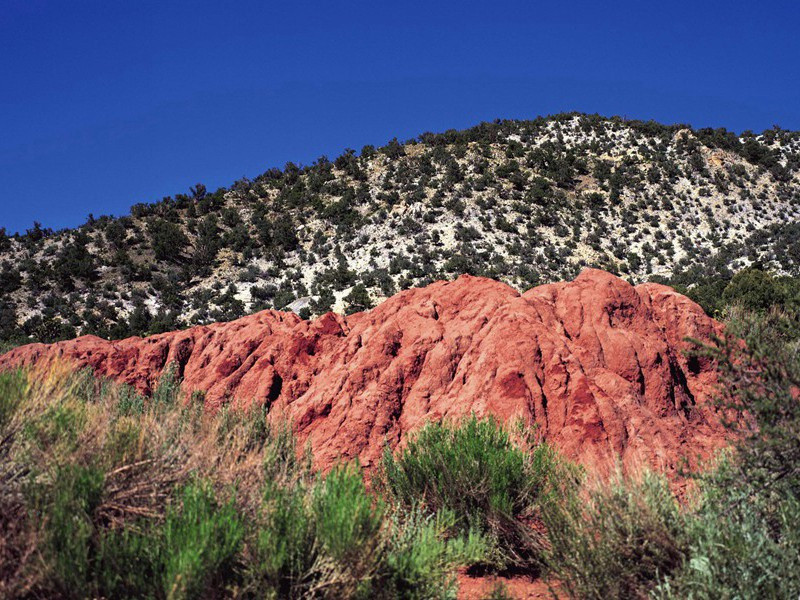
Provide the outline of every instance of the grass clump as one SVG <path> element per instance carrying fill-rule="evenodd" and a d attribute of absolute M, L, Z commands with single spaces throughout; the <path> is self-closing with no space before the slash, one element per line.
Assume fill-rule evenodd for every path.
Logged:
<path fill-rule="evenodd" d="M 193 598 L 203 595 L 203 590 L 223 588 L 224 582 L 234 580 L 233 570 L 244 537 L 244 525 L 232 500 L 219 504 L 209 484 L 204 482 L 191 482 L 182 489 L 180 508 L 172 507 L 168 510 L 162 532 L 163 580 L 164 596 L 170 600 Z"/>
<path fill-rule="evenodd" d="M 530 440 L 515 441 L 510 433 L 491 418 L 481 419 L 473 415 L 459 424 L 429 423 L 418 432 L 397 456 L 388 451 L 384 455 L 377 484 L 390 500 L 407 510 L 418 507 L 429 514 L 447 510 L 456 516 L 453 530 L 463 535 L 481 535 L 489 542 L 491 550 L 484 558 L 486 563 L 501 569 L 511 567 L 536 570 L 544 545 L 544 539 L 525 522 L 534 518 L 541 503 L 550 492 L 554 479 L 570 476 L 569 470 L 546 444 L 532 444 Z"/>

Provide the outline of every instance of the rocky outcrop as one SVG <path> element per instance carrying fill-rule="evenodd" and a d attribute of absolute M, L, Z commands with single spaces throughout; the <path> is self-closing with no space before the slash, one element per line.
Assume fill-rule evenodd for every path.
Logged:
<path fill-rule="evenodd" d="M 687 337 L 706 339 L 721 327 L 696 304 L 667 287 L 650 283 L 634 287 L 609 273 L 588 269 L 573 281 L 540 286 L 521 294 L 501 282 L 468 276 L 402 292 L 370 311 L 347 316 L 331 314 L 306 322 L 292 313 L 266 311 L 234 321 L 148 337 L 109 341 L 89 336 L 51 345 L 34 344 L 15 349 L 0 358 L 0 368 L 67 360 L 149 393 L 169 363 L 176 363 L 186 393 L 202 391 L 210 408 L 235 400 L 269 404 L 272 413 L 291 417 L 302 440 L 310 440 L 317 465 L 324 468 L 340 457 L 359 457 L 364 465 L 375 464 L 385 443 L 395 446 L 429 419 L 456 419 L 471 414 L 496 416 L 505 421 L 520 418 L 569 456 L 592 468 L 605 469 L 620 457 L 626 467 L 645 465 L 673 473 L 683 457 L 693 464 L 724 444 L 724 435 L 709 401 L 717 378 L 711 363 L 684 355 Z"/>

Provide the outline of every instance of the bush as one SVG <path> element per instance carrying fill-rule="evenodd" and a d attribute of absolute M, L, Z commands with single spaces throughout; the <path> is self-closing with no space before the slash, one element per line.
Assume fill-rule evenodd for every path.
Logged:
<path fill-rule="evenodd" d="M 373 563 L 379 549 L 379 535 L 384 514 L 383 503 L 370 497 L 366 492 L 361 471 L 356 465 L 335 467 L 314 489 L 312 501 L 312 510 L 316 527 L 316 533 L 321 550 L 334 561 L 344 565 L 358 579 L 367 579 L 375 569 Z"/>
<path fill-rule="evenodd" d="M 364 284 L 358 283 L 353 287 L 351 291 L 344 299 L 346 306 L 346 314 L 351 314 L 368 310 L 372 308 L 373 304 L 369 294 Z"/>
<path fill-rule="evenodd" d="M 27 384 L 27 378 L 22 370 L 13 370 L 0 373 L 0 433 L 9 421 L 26 392 Z"/>
<path fill-rule="evenodd" d="M 195 598 L 207 594 L 214 589 L 223 589 L 223 583 L 230 582 L 234 577 L 233 568 L 242 542 L 244 526 L 232 501 L 219 506 L 209 483 L 191 482 L 182 491 L 180 509 L 170 508 L 167 513 L 163 531 L 163 545 L 162 549 L 164 568 L 162 577 L 164 594 L 167 599 Z"/>
<path fill-rule="evenodd" d="M 688 556 L 681 567 L 654 591 L 653 596 L 664 600 L 690 598 L 701 600 L 713 600 L 719 598 L 796 598 L 800 593 L 800 529 L 796 526 L 800 519 L 800 502 L 797 497 L 760 496 L 747 486 L 729 486 L 729 471 L 733 465 L 727 462 L 705 485 L 700 506 L 687 520 Z"/>
<path fill-rule="evenodd" d="M 776 311 L 763 315 L 736 311 L 724 337 L 709 345 L 700 344 L 698 354 L 713 359 L 717 365 L 721 381 L 719 404 L 724 411 L 725 423 L 733 435 L 737 451 L 735 463 L 739 472 L 729 483 L 733 486 L 739 481 L 747 481 L 757 490 L 781 489 L 796 498 L 800 498 L 800 402 L 796 392 L 800 385 L 800 355 L 797 351 L 800 343 L 800 318 L 797 313 Z"/>
<path fill-rule="evenodd" d="M 179 259 L 183 250 L 188 244 L 188 239 L 179 224 L 174 223 L 160 218 L 156 218 L 148 221 L 147 225 L 147 229 L 154 254 L 156 260 L 163 261 L 175 261 Z"/>
<path fill-rule="evenodd" d="M 662 598 L 787 598 L 800 596 L 800 536 L 797 524 L 800 519 L 800 403 L 796 391 L 800 382 L 800 362 L 798 358 L 798 316 L 795 312 L 774 310 L 759 314 L 734 310 L 724 338 L 717 340 L 715 345 L 701 346 L 699 353 L 713 358 L 718 366 L 721 382 L 719 402 L 734 441 L 734 449 L 717 468 L 699 478 L 702 491 L 698 506 L 688 517 L 689 553 L 681 568 L 656 589 L 655 596 Z"/>
<path fill-rule="evenodd" d="M 639 480 L 619 476 L 589 492 L 578 486 L 565 488 L 563 497 L 557 502 L 548 503 L 543 511 L 549 542 L 546 560 L 549 570 L 561 583 L 562 589 L 572 597 L 603 600 L 611 598 L 643 598 L 665 577 L 680 567 L 688 549 L 683 520 L 677 504 L 664 478 L 648 473 Z"/>
<path fill-rule="evenodd" d="M 66 598 L 84 598 L 91 596 L 91 546 L 93 531 L 93 516 L 102 499 L 104 479 L 103 473 L 95 468 L 69 465 L 56 470 L 55 479 L 49 492 L 42 518 L 45 525 L 43 553 L 56 592 Z"/>
<path fill-rule="evenodd" d="M 515 445 L 510 435 L 492 419 L 479 419 L 474 415 L 460 424 L 430 423 L 418 432 L 396 458 L 387 449 L 382 462 L 377 484 L 390 500 L 407 510 L 420 505 L 428 514 L 451 510 L 457 517 L 455 530 L 463 534 L 477 530 L 493 542 L 494 550 L 486 559 L 496 567 L 522 567 L 535 570 L 543 547 L 543 539 L 523 521 L 533 516 L 541 500 L 548 494 L 553 479 L 564 476 L 566 472 L 551 448 L 543 444 L 525 448 Z"/>
<path fill-rule="evenodd" d="M 445 511 L 432 515 L 416 509 L 409 512 L 396 512 L 392 515 L 387 532 L 388 548 L 379 584 L 375 586 L 377 598 L 405 598 L 410 600 L 455 599 L 457 589 L 456 580 L 453 570 L 455 566 L 474 564 L 483 561 L 490 550 L 486 539 L 474 533 L 464 537 L 452 537 L 451 533 L 456 525 L 456 518 L 453 512 Z"/>
<path fill-rule="evenodd" d="M 248 597 L 289 598 L 455 598 L 455 567 L 482 561 L 491 549 L 487 539 L 474 530 L 458 536 L 459 519 L 452 511 L 424 512 L 394 507 L 367 491 L 357 464 L 335 466 L 325 477 L 311 472 L 309 451 L 300 451 L 289 424 L 270 419 L 265 407 L 236 408 L 236 404 L 212 414 L 204 411 L 201 397 L 178 403 L 180 384 L 174 366 L 168 366 L 150 399 L 130 388 L 95 379 L 88 370 L 76 374 L 61 366 L 49 372 L 13 371 L 0 376 L 0 596 L 11 598 L 31 597 L 184 598 L 238 594 Z"/>

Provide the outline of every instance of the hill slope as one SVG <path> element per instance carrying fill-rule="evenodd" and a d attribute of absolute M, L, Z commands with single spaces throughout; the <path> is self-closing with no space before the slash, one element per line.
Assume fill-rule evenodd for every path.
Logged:
<path fill-rule="evenodd" d="M 571 114 L 533 120 L 484 123 L 470 130 L 422 135 L 408 142 L 346 152 L 331 162 L 323 157 L 308 168 L 290 164 L 209 194 L 199 183 L 190 194 L 134 206 L 129 217 L 91 219 L 82 227 L 55 233 L 35 227 L 24 236 L 0 236 L 0 338 L 50 341 L 85 333 L 116 338 L 235 318 L 263 308 L 290 308 L 305 316 L 333 309 L 350 312 L 366 308 L 399 290 L 466 273 L 496 278 L 518 289 L 574 276 L 585 266 L 599 266 L 639 282 L 650 280 L 690 284 L 706 276 L 729 278 L 730 273 L 755 262 L 797 276 L 800 262 L 800 133 L 774 129 L 755 135 Z"/>
<path fill-rule="evenodd" d="M 329 467 L 341 458 L 359 457 L 363 465 L 375 464 L 387 443 L 393 447 L 428 420 L 492 414 L 505 422 L 520 418 L 571 457 L 601 472 L 621 458 L 625 466 L 650 466 L 673 475 L 684 456 L 693 464 L 724 444 L 723 432 L 710 403 L 717 372 L 707 361 L 687 358 L 685 337 L 707 339 L 720 328 L 699 306 L 665 286 L 646 284 L 635 287 L 603 271 L 585 270 L 575 281 L 538 286 L 521 295 L 503 283 L 469 276 L 399 293 L 373 310 L 344 317 L 332 313 L 307 322 L 291 313 L 267 311 L 231 322 L 115 342 L 89 336 L 48 346 L 29 344 L 0 357 L 0 368 L 65 360 L 149 392 L 170 365 L 176 365 L 186 396 L 199 393 L 212 408 L 233 400 L 267 404 L 271 415 L 289 416 L 302 440 L 310 440 L 317 466 Z"/>

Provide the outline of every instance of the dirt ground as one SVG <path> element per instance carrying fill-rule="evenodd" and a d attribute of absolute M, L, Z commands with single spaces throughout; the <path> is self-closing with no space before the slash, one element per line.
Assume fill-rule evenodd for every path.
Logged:
<path fill-rule="evenodd" d="M 559 599 L 564 597 L 558 591 L 558 586 L 556 582 L 549 582 L 539 579 L 533 579 L 523 576 L 501 577 L 497 576 L 487 577 L 478 577 L 463 573 L 459 573 L 458 577 L 459 589 L 458 600 L 480 600 L 487 597 L 496 585 L 501 584 L 505 586 L 507 594 L 516 600 L 543 599 Z M 555 593 L 551 592 L 548 583 L 553 586 Z"/>

